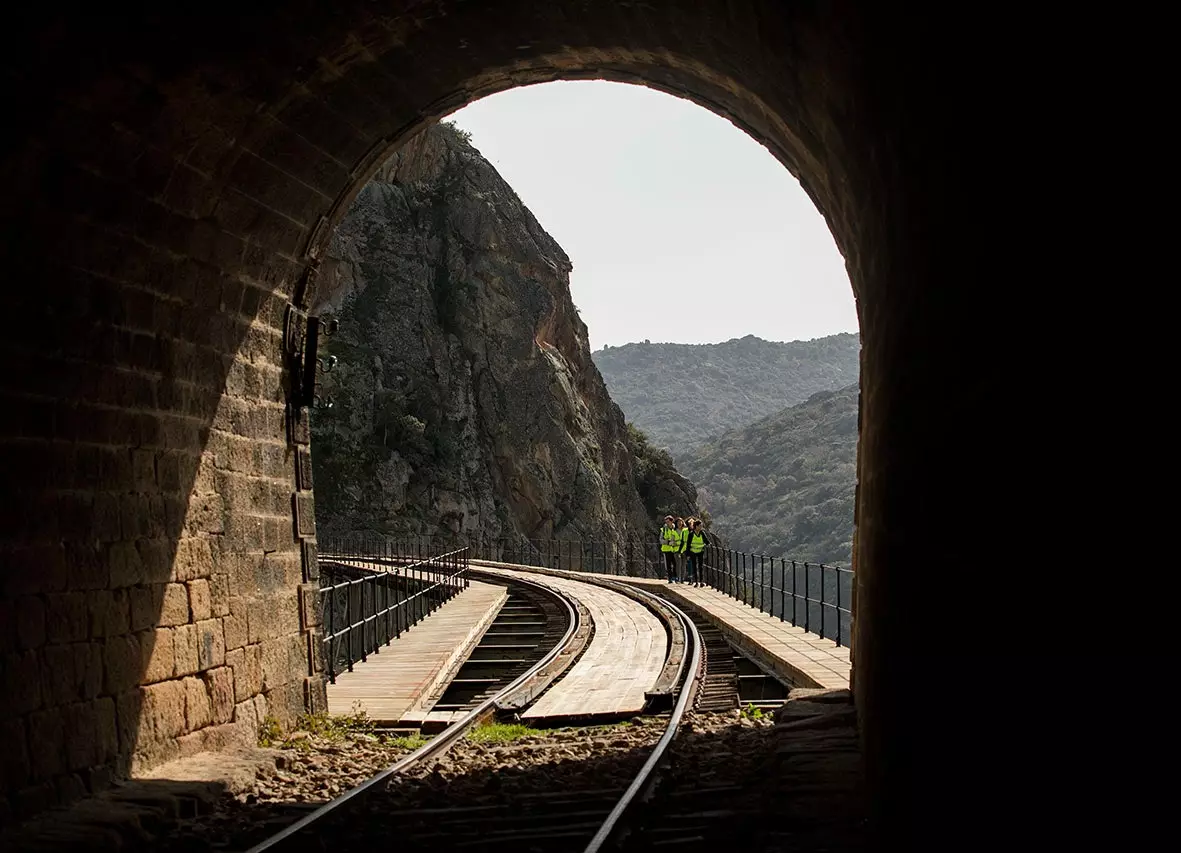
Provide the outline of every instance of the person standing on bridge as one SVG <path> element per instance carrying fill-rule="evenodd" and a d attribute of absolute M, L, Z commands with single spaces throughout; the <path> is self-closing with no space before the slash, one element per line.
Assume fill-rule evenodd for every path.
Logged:
<path fill-rule="evenodd" d="M 680 533 L 675 525 L 673 516 L 669 515 L 664 518 L 664 525 L 660 531 L 660 546 L 665 558 L 667 576 L 670 583 L 677 581 L 677 555 L 681 547 Z"/>
<path fill-rule="evenodd" d="M 686 580 L 694 586 L 704 586 L 702 579 L 704 555 L 704 550 L 710 543 L 702 527 L 702 523 L 699 519 L 690 518 L 683 552 L 687 553 L 686 564 Z"/>
<path fill-rule="evenodd" d="M 678 536 L 677 546 L 677 558 L 678 569 L 685 567 L 682 555 L 684 553 L 688 534 L 688 525 L 685 519 L 681 517 L 676 517 L 676 528 Z"/>

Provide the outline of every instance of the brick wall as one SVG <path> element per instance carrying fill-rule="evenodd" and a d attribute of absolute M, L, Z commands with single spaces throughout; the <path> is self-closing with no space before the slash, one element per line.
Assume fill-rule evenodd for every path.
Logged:
<path fill-rule="evenodd" d="M 7 111 L 22 122 L 2 143 L 4 273 L 13 284 L 2 350 L 0 461 L 5 490 L 0 522 L 3 789 L 9 813 L 24 813 L 104 784 L 111 774 L 252 736 L 262 714 L 287 718 L 322 701 L 310 593 L 315 580 L 311 483 L 302 472 L 304 413 L 291 409 L 284 366 L 289 312 L 308 303 L 330 227 L 387 152 L 426 122 L 487 93 L 547 79 L 593 77 L 644 83 L 693 98 L 748 131 L 794 172 L 823 211 L 848 262 L 863 331 L 862 444 L 859 463 L 856 685 L 871 776 L 879 792 L 890 789 L 911 745 L 891 736 L 909 700 L 891 676 L 923 650 L 911 615 L 931 603 L 922 591 L 961 532 L 964 513 L 983 499 L 954 479 L 954 439 L 987 406 L 985 339 L 999 315 L 948 278 L 973 264 L 954 223 L 970 204 L 953 182 L 959 138 L 942 128 L 955 97 L 932 56 L 943 44 L 909 21 L 874 17 L 867 5 L 653 1 L 643 4 L 341 2 L 301 7 L 261 0 L 233 18 L 161 7 L 150 21 L 99 16 L 51 20 L 49 7 L 28 11 L 2 60 Z"/>

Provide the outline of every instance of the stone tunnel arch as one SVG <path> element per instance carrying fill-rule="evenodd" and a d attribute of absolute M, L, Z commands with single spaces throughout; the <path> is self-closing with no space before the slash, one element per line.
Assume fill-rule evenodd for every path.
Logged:
<path fill-rule="evenodd" d="M 645 84 L 688 98 L 728 118 L 769 148 L 799 179 L 827 220 L 848 263 L 863 333 L 862 423 L 855 551 L 858 614 L 855 677 L 871 791 L 880 816 L 894 817 L 910 792 L 899 780 L 920 739 L 905 726 L 906 684 L 929 658 L 915 614 L 927 613 L 937 592 L 928 587 L 978 496 L 952 475 L 953 434 L 982 409 L 981 382 L 955 386 L 953 377 L 991 375 L 972 343 L 983 339 L 992 316 L 947 280 L 962 256 L 953 226 L 959 145 L 944 126 L 946 83 L 932 68 L 961 69 L 917 22 L 855 4 L 683 2 L 536 4 L 344 0 L 312 7 L 259 2 L 233 19 L 185 8 L 103 19 L 30 11 L 5 62 L 10 110 L 25 117 L 24 134 L 3 140 L 5 268 L 15 287 L 2 388 L 9 417 L 0 440 L 5 481 L 3 622 L 5 791 L 18 814 L 102 785 L 107 774 L 242 738 L 264 712 L 286 717 L 322 701 L 314 641 L 314 524 L 304 419 L 290 410 L 284 329 L 290 306 L 307 307 L 331 227 L 389 151 L 426 124 L 473 100 L 508 87 L 556 79 L 596 78 Z M 980 614 L 963 607 L 954 643 Z"/>

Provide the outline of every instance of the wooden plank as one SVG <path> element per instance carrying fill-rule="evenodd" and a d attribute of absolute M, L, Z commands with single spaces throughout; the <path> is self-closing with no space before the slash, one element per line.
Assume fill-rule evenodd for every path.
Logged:
<path fill-rule="evenodd" d="M 507 588 L 498 585 L 473 581 L 470 586 L 445 603 L 435 612 L 365 661 L 354 664 L 354 672 L 338 674 L 336 683 L 327 687 L 329 712 L 335 714 L 348 714 L 361 709 L 372 719 L 382 724 L 396 724 L 453 674 L 490 625 L 507 598 Z"/>
<path fill-rule="evenodd" d="M 667 638 L 664 626 L 654 614 L 641 604 L 617 592 L 590 584 L 553 576 L 525 575 L 531 579 L 568 594 L 587 608 L 594 623 L 594 636 L 579 661 L 531 707 L 521 716 L 528 721 L 552 717 L 582 717 L 639 713 L 645 706 L 645 694 L 651 689 L 662 670 L 667 652 Z M 481 567 L 482 571 L 514 576 L 515 572 Z"/>
<path fill-rule="evenodd" d="M 851 668 L 849 649 L 771 616 L 709 587 L 698 587 L 637 579 L 627 579 L 641 586 L 661 586 L 664 592 L 693 606 L 728 636 L 739 650 L 767 666 L 775 674 L 788 678 L 797 686 L 831 689 L 848 688 Z"/>

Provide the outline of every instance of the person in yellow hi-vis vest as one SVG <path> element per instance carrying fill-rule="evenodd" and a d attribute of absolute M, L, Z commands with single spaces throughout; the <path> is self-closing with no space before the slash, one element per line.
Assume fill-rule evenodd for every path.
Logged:
<path fill-rule="evenodd" d="M 663 526 L 659 531 L 661 552 L 664 554 L 668 579 L 670 583 L 677 581 L 677 557 L 681 545 L 680 532 L 676 527 L 674 517 L 670 515 L 665 517 Z"/>
<path fill-rule="evenodd" d="M 688 527 L 685 519 L 681 517 L 677 517 L 675 521 L 678 535 L 677 562 L 679 570 L 683 565 L 683 561 L 681 555 L 684 553 L 688 531 Z M 678 574 L 678 582 L 680 579 Z"/>
<path fill-rule="evenodd" d="M 698 519 L 690 518 L 683 553 L 687 553 L 686 564 L 686 581 L 695 586 L 704 586 L 702 579 L 703 571 L 704 553 L 705 549 L 710 543 L 702 527 L 702 522 Z"/>

